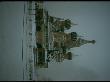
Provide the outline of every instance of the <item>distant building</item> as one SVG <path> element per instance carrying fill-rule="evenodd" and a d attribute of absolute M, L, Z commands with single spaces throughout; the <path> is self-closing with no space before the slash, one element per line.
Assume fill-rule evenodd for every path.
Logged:
<path fill-rule="evenodd" d="M 57 32 L 61 32 L 59 31 L 64 32 L 64 30 L 66 30 L 70 29 L 72 25 L 78 25 L 73 23 L 72 23 L 70 19 L 68 19 L 64 20 L 64 19 L 51 16 L 49 16 L 49 21 L 52 25 L 53 31 Z"/>
<path fill-rule="evenodd" d="M 37 48 L 35 48 L 33 49 L 35 54 L 36 54 L 37 58 L 36 57 L 37 62 L 36 60 L 36 65 L 42 68 L 48 68 L 48 62 L 52 62 L 53 61 L 58 62 L 62 62 L 66 59 L 68 60 L 72 60 L 72 57 L 75 56 L 74 54 L 69 51 L 68 50 L 68 49 L 82 46 L 82 45 L 90 43 L 94 44 L 97 41 L 93 40 L 87 40 L 83 39 L 80 37 L 79 36 L 76 32 L 66 33 L 63 31 L 66 30 L 70 29 L 72 25 L 78 25 L 73 23 L 72 23 L 70 19 L 65 19 L 67 20 L 60 18 L 54 17 L 49 15 L 47 11 L 46 11 L 42 8 L 39 7 L 40 9 L 37 8 L 37 5 L 36 8 L 37 9 L 38 9 L 36 12 L 35 16 L 36 24 L 36 42 Z M 42 4 L 42 2 L 40 2 L 38 3 Z"/>

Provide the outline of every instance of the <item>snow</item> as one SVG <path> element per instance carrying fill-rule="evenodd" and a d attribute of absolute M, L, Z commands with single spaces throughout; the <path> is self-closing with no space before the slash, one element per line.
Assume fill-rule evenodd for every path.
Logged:
<path fill-rule="evenodd" d="M 30 80 L 30 78 L 29 74 L 31 73 L 32 77 L 31 75 L 32 80 L 37 80 L 36 72 L 34 65 L 34 58 L 33 49 L 34 45 L 36 48 L 35 41 L 35 29 L 34 16 L 28 14 L 30 13 L 34 13 L 34 10 L 30 10 L 29 12 L 28 7 L 30 6 L 34 7 L 34 5 L 29 5 L 30 3 L 28 2 L 1 2 L 0 5 L 0 12 L 1 10 L 0 16 L 1 20 L 0 18 L 0 46 L 1 44 L 0 51 L 0 80 L 18 80 L 16 81 L 25 80 Z M 32 21 L 29 21 L 29 19 L 32 19 Z M 29 33 L 32 33 L 32 35 L 29 35 Z M 35 3 L 33 2 L 31 3 L 33 4 Z M 31 72 L 28 71 L 32 70 L 31 71 Z"/>

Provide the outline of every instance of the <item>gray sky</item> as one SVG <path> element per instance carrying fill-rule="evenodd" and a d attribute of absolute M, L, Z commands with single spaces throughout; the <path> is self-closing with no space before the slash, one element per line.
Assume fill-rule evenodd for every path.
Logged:
<path fill-rule="evenodd" d="M 78 24 L 78 25 L 71 28 L 68 32 L 76 31 L 78 34 L 83 35 L 85 39 L 87 39 L 92 40 L 92 39 L 96 40 L 96 44 L 92 45 L 93 44 L 84 45 L 78 48 L 71 49 L 72 52 L 76 54 L 81 55 L 72 59 L 74 60 L 70 61 L 65 61 L 64 63 L 60 64 L 57 65 L 57 64 L 50 65 L 48 69 L 44 70 L 40 70 L 42 74 L 52 78 L 55 80 L 110 80 L 110 73 L 109 68 L 110 70 L 110 63 L 109 65 L 110 59 L 110 50 L 109 52 L 110 46 L 109 44 L 110 40 L 109 36 L 110 28 L 110 2 L 74 2 L 57 2 L 51 1 L 53 2 L 48 1 L 50 2 L 45 2 L 45 7 L 49 12 L 50 15 L 63 18 L 68 18 L 72 20 L 73 22 Z"/>

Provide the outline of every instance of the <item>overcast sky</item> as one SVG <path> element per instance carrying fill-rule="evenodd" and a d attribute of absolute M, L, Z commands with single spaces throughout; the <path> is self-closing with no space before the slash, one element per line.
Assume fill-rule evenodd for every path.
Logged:
<path fill-rule="evenodd" d="M 53 64 L 49 65 L 49 68 L 45 70 L 40 70 L 42 74 L 52 78 L 55 80 L 110 80 L 110 73 L 109 68 L 110 70 L 110 63 L 109 65 L 110 59 L 110 53 L 109 48 L 110 50 L 110 43 L 109 45 L 110 40 L 110 36 L 109 38 L 110 32 L 110 2 L 85 2 L 74 2 L 76 1 L 70 2 L 66 2 L 68 1 L 62 2 L 51 1 L 53 2 L 48 1 L 50 2 L 45 2 L 45 7 L 48 11 L 50 15 L 67 19 L 68 18 L 72 20 L 73 22 L 78 24 L 78 25 L 71 28 L 68 32 L 76 31 L 79 34 L 83 36 L 84 36 L 85 39 L 92 40 L 96 40 L 96 44 L 90 44 L 84 45 L 78 48 L 71 49 L 72 53 L 74 53 L 79 55 L 81 56 L 74 57 L 72 61 L 65 61 L 64 63 L 60 64 Z"/>

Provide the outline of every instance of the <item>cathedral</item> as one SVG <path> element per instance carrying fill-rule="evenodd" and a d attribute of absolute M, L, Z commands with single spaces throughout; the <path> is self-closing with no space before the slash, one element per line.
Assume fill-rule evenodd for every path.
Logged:
<path fill-rule="evenodd" d="M 36 12 L 36 15 L 39 15 L 40 17 L 40 19 L 37 18 L 36 21 L 36 42 L 37 48 L 33 50 L 36 51 L 36 55 L 38 56 L 36 60 L 36 65 L 42 68 L 42 67 L 44 68 L 48 68 L 48 63 L 51 62 L 62 62 L 66 59 L 67 60 L 72 60 L 72 59 L 74 55 L 74 54 L 69 51 L 68 50 L 72 48 L 79 47 L 85 44 L 91 43 L 93 44 L 97 41 L 93 40 L 86 40 L 78 36 L 77 32 L 73 32 L 67 33 L 64 31 L 73 28 L 71 27 L 78 24 L 72 23 L 73 22 L 69 19 L 67 19 L 59 18 L 55 17 L 48 14 L 48 11 L 44 10 L 46 9 L 36 8 L 36 11 L 40 11 L 41 12 Z M 43 16 L 40 16 L 41 14 Z M 38 7 L 37 5 L 36 7 Z"/>

